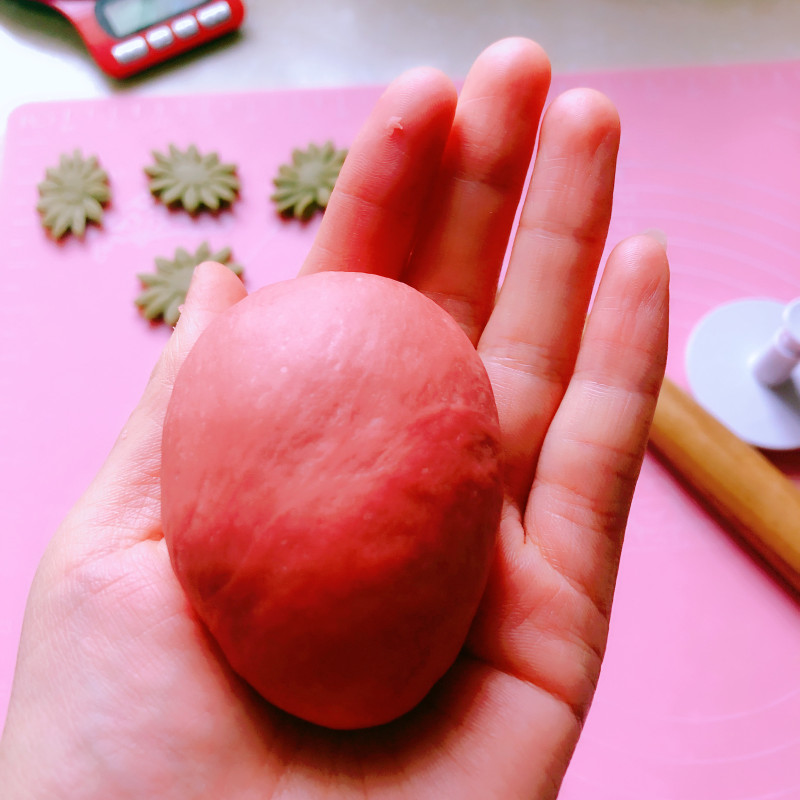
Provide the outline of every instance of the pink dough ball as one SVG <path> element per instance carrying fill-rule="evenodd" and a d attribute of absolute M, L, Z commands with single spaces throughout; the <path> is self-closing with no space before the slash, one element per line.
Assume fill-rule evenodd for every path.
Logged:
<path fill-rule="evenodd" d="M 234 670 L 272 704 L 306 720 L 332 728 L 361 728 L 388 722 L 416 706 L 456 660 L 484 592 L 502 503 L 497 413 L 489 380 L 475 349 L 458 325 L 437 304 L 402 283 L 366 273 L 324 272 L 265 287 L 239 303 L 207 327 L 179 372 L 163 430 L 163 525 L 173 567 L 192 604 Z"/>

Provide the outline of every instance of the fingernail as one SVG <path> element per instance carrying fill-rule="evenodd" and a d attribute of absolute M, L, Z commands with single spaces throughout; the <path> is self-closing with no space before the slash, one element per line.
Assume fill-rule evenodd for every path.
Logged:
<path fill-rule="evenodd" d="M 202 262 L 193 269 L 191 279 L 186 294 L 184 305 L 188 302 L 196 290 L 196 286 L 202 279 L 198 274 L 198 273 L 206 262 Z"/>
<path fill-rule="evenodd" d="M 667 249 L 668 241 L 666 233 L 662 230 L 658 228 L 651 228 L 641 232 L 645 235 L 649 236 L 660 244 L 665 250 Z"/>

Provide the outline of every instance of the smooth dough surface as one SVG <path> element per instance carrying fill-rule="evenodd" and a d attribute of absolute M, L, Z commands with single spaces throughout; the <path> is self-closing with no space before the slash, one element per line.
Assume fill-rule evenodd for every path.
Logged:
<path fill-rule="evenodd" d="M 173 566 L 196 611 L 214 636 L 234 670 L 270 702 L 309 721 L 335 728 L 366 727 L 392 720 L 415 706 L 452 664 L 462 646 L 486 583 L 500 512 L 499 426 L 491 387 L 479 357 L 459 326 L 432 301 L 400 282 L 361 273 L 323 272 L 263 288 L 233 307 L 205 330 L 179 373 L 165 423 L 162 484 L 163 524 Z"/>

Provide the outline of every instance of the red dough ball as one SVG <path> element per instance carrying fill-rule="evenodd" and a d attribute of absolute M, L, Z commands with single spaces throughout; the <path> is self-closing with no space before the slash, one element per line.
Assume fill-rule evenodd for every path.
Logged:
<path fill-rule="evenodd" d="M 464 642 L 487 580 L 501 508 L 498 419 L 490 383 L 476 351 L 458 325 L 432 301 L 400 282 L 360 273 L 325 272 L 266 287 L 239 303 L 207 327 L 178 373 L 163 432 L 163 525 L 173 567 L 192 604 L 235 671 L 271 703 L 308 721 L 338 729 L 366 727 L 390 721 L 414 707 L 452 664 Z"/>

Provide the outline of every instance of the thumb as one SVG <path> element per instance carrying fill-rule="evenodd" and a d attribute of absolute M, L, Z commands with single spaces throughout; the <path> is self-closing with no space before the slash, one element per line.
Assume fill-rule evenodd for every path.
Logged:
<path fill-rule="evenodd" d="M 204 262 L 196 267 L 179 320 L 172 336 L 154 369 L 139 405 L 134 413 L 142 408 L 160 418 L 159 429 L 163 420 L 178 370 L 199 337 L 211 321 L 247 295 L 241 281 L 226 267 L 215 262 Z"/>
<path fill-rule="evenodd" d="M 152 372 L 141 399 L 129 418 L 103 466 L 84 495 L 65 521 L 59 533 L 73 540 L 74 545 L 81 539 L 92 548 L 112 549 L 147 539 L 160 538 L 160 487 L 162 427 L 176 376 L 187 355 L 202 332 L 219 315 L 247 295 L 243 284 L 227 267 L 213 262 L 204 262 L 196 268 L 178 324 Z"/>

